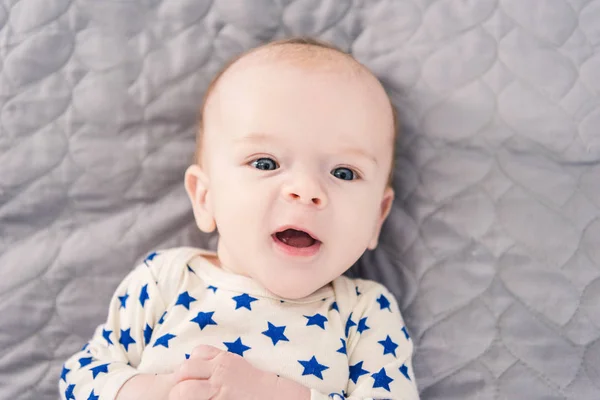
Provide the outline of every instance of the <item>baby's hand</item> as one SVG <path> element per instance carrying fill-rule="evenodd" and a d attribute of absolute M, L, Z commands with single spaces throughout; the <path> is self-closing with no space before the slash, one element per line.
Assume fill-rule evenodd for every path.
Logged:
<path fill-rule="evenodd" d="M 266 399 L 275 398 L 275 391 L 277 391 L 278 379 L 275 374 L 266 372 L 256 368 L 239 355 L 220 350 L 214 347 L 206 345 L 200 345 L 194 349 L 189 359 L 184 362 L 174 374 L 176 384 L 170 392 L 169 400 L 215 400 Z"/>

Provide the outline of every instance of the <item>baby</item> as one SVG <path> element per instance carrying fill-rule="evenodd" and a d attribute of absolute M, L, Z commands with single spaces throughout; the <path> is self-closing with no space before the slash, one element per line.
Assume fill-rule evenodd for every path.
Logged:
<path fill-rule="evenodd" d="M 295 39 L 270 43 L 252 50 L 231 62 L 213 81 L 204 100 L 201 125 L 197 140 L 196 162 L 185 172 L 185 185 L 199 229 L 205 232 L 219 231 L 217 253 L 193 248 L 175 248 L 153 252 L 123 280 L 113 296 L 106 323 L 98 327 L 91 341 L 64 364 L 59 383 L 62 398 L 82 400 L 143 399 L 179 400 L 224 399 L 419 399 L 411 364 L 413 346 L 393 295 L 381 285 L 370 280 L 350 279 L 342 275 L 366 250 L 376 248 L 381 227 L 390 210 L 394 195 L 390 183 L 396 127 L 393 106 L 377 78 L 349 55 L 326 44 L 306 39 Z"/>

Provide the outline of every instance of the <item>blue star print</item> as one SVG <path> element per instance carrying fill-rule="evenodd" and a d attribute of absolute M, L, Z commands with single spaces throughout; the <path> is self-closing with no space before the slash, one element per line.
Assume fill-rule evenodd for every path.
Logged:
<path fill-rule="evenodd" d="M 380 310 L 387 309 L 391 312 L 390 303 L 388 299 L 387 299 L 382 293 L 379 298 L 376 300 L 379 304 L 380 306 Z"/>
<path fill-rule="evenodd" d="M 190 303 L 196 301 L 196 299 L 190 296 L 187 290 L 186 292 L 181 293 L 178 298 L 176 304 L 177 305 L 181 305 L 185 307 L 185 308 L 189 310 L 189 307 Z"/>
<path fill-rule="evenodd" d="M 367 317 L 363 317 L 365 318 L 360 319 L 358 324 L 357 331 L 357 332 L 361 334 L 366 330 L 371 329 L 366 324 Z"/>
<path fill-rule="evenodd" d="M 142 288 L 140 293 L 139 300 L 142 306 L 143 308 L 145 304 L 145 303 L 149 298 L 148 291 L 147 293 L 148 288 L 148 284 L 145 284 Z"/>
<path fill-rule="evenodd" d="M 176 335 L 170 334 L 168 333 L 158 338 L 153 346 L 153 347 L 162 346 L 166 348 L 169 348 L 169 340 L 170 340 L 176 337 Z"/>
<path fill-rule="evenodd" d="M 270 322 L 268 322 L 268 329 L 261 333 L 268 337 L 272 340 L 273 345 L 275 345 L 280 341 L 289 341 L 289 339 L 285 336 L 284 332 L 286 328 L 286 326 L 279 326 L 279 327 L 274 325 Z"/>
<path fill-rule="evenodd" d="M 89 396 L 87 400 L 99 400 L 99 396 L 95 395 L 94 391 L 93 389 Z"/>
<path fill-rule="evenodd" d="M 89 348 L 89 343 L 86 343 L 81 349 L 81 351 L 83 351 L 87 350 L 88 346 Z"/>
<path fill-rule="evenodd" d="M 212 285 L 209 285 L 207 288 L 207 289 L 212 290 L 213 290 L 213 293 L 217 293 L 216 292 L 218 288 Z"/>
<path fill-rule="evenodd" d="M 383 388 L 388 391 L 390 391 L 389 384 L 394 380 L 386 374 L 384 367 L 379 372 L 372 374 L 372 378 L 374 379 L 373 388 L 379 388 L 379 387 Z"/>
<path fill-rule="evenodd" d="M 103 330 L 102 335 L 106 341 L 107 341 L 108 345 L 113 345 L 113 343 L 111 339 L 110 340 L 110 335 L 112 332 L 112 331 L 104 329 Z"/>
<path fill-rule="evenodd" d="M 153 252 L 151 253 L 145 258 L 144 263 L 146 263 L 146 266 L 147 264 L 148 266 L 147 261 L 151 261 L 159 254 L 155 252 Z"/>
<path fill-rule="evenodd" d="M 325 324 L 328 320 L 326 317 L 318 313 L 316 313 L 316 314 L 312 316 L 308 316 L 304 315 L 304 317 L 308 319 L 306 326 L 316 325 L 320 327 L 324 330 L 325 328 Z"/>
<path fill-rule="evenodd" d="M 403 326 L 402 331 L 404 334 L 406 339 L 409 340 L 410 338 L 410 336 L 408 332 L 406 327 L 404 327 Z"/>
<path fill-rule="evenodd" d="M 243 295 L 236 296 L 232 298 L 236 303 L 236 310 L 243 307 L 249 309 L 247 310 L 251 310 L 251 303 L 254 301 L 259 300 L 246 294 L 241 294 Z"/>
<path fill-rule="evenodd" d="M 396 356 L 395 351 L 398 346 L 398 344 L 394 343 L 391 339 L 389 335 L 388 334 L 385 340 L 378 341 L 378 343 L 382 345 L 384 348 L 383 355 L 389 354 L 393 354 L 395 358 Z"/>
<path fill-rule="evenodd" d="M 162 324 L 164 321 L 166 314 L 167 316 L 167 311 L 165 311 L 161 316 L 161 317 L 158 322 L 158 324 Z"/>
<path fill-rule="evenodd" d="M 403 365 L 399 368 L 399 371 L 410 381 L 411 379 L 408 373 L 408 369 L 406 365 L 405 364 L 401 364 Z"/>
<path fill-rule="evenodd" d="M 360 293 L 358 286 L 355 287 L 356 293 L 356 295 L 359 296 L 361 295 L 361 291 Z"/>
<path fill-rule="evenodd" d="M 190 358 L 191 355 L 186 353 L 185 356 L 185 358 L 186 360 Z"/>
<path fill-rule="evenodd" d="M 313 375 L 319 379 L 323 380 L 322 372 L 330 367 L 320 364 L 316 359 L 314 355 L 310 360 L 306 361 L 298 360 L 299 363 L 304 367 L 303 376 L 308 375 Z"/>
<path fill-rule="evenodd" d="M 337 302 L 334 301 L 331 305 L 329 309 L 330 310 L 335 310 L 339 312 L 339 308 L 338 307 Z"/>
<path fill-rule="evenodd" d="M 75 397 L 73 393 L 75 386 L 74 384 L 69 384 L 65 392 L 65 394 L 66 400 L 75 400 Z"/>
<path fill-rule="evenodd" d="M 128 351 L 128 346 L 137 342 L 132 338 L 130 334 L 131 328 L 126 329 L 128 330 L 121 330 L 121 336 L 119 339 L 119 343 L 122 344 L 125 349 L 125 351 Z"/>
<path fill-rule="evenodd" d="M 146 323 L 143 334 L 144 334 L 144 343 L 146 346 L 149 342 L 153 331 L 152 327 L 151 327 Z"/>
<path fill-rule="evenodd" d="M 93 359 L 92 357 L 85 357 L 80 359 L 79 360 L 80 368 L 82 368 L 92 363 Z"/>
<path fill-rule="evenodd" d="M 337 352 L 343 354 L 347 354 L 346 345 L 346 341 L 342 338 L 340 338 L 342 344 L 341 348 L 337 350 Z"/>
<path fill-rule="evenodd" d="M 126 303 L 129 296 L 129 295 L 127 292 L 126 294 L 122 296 L 118 296 L 118 298 L 120 302 L 121 303 L 119 308 L 126 308 Z"/>
<path fill-rule="evenodd" d="M 212 318 L 214 312 L 198 312 L 197 316 L 190 321 L 198 324 L 201 330 L 203 330 L 206 326 L 211 325 L 218 325 Z"/>
<path fill-rule="evenodd" d="M 188 265 L 187 266 L 187 270 L 190 272 L 195 274 L 194 270 Z"/>
<path fill-rule="evenodd" d="M 223 342 L 227 348 L 227 351 L 243 356 L 244 352 L 251 349 L 251 347 L 249 347 L 243 344 L 240 337 L 238 337 L 238 339 L 234 342 Z"/>
<path fill-rule="evenodd" d="M 108 365 L 110 364 L 104 364 L 91 368 L 91 371 L 93 375 L 93 379 L 96 379 L 97 375 L 98 375 L 101 373 L 108 373 Z"/>
<path fill-rule="evenodd" d="M 348 337 L 349 331 L 352 326 L 356 326 L 356 323 L 350 318 L 352 318 L 352 314 L 351 312 L 346 323 L 345 330 L 345 336 Z"/>
<path fill-rule="evenodd" d="M 70 371 L 71 370 L 67 369 L 64 365 L 61 373 L 61 379 L 65 381 L 66 384 L 66 376 Z"/>
<path fill-rule="evenodd" d="M 369 371 L 362 369 L 363 361 L 361 361 L 356 364 L 352 366 L 349 367 L 349 378 L 356 384 L 358 380 L 361 376 L 369 373 Z"/>

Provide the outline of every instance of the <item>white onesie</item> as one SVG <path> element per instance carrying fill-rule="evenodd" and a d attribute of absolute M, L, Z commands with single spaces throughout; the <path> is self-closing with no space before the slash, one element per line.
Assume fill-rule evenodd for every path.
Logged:
<path fill-rule="evenodd" d="M 98 327 L 91 341 L 80 351 L 67 360 L 63 368 L 59 385 L 62 399 L 91 400 L 113 400 L 121 386 L 137 373 L 172 373 L 189 355 L 197 345 L 207 344 L 241 355 L 256 367 L 296 381 L 311 389 L 311 399 L 396 399 L 411 400 L 419 398 L 411 363 L 413 346 L 393 295 L 381 285 L 373 281 L 340 277 L 306 298 L 295 300 L 280 299 L 250 278 L 228 272 L 210 263 L 203 255 L 213 254 L 199 249 L 184 247 L 153 252 L 124 279 L 112 298 L 106 323 Z"/>

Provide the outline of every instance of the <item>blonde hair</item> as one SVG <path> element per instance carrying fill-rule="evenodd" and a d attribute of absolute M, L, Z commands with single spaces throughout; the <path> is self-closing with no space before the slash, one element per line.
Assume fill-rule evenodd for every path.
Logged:
<path fill-rule="evenodd" d="M 326 50 L 333 51 L 348 58 L 358 67 L 360 67 L 374 76 L 368 69 L 361 64 L 353 57 L 336 46 L 330 43 L 307 37 L 295 37 L 284 39 L 270 42 L 248 50 L 236 56 L 227 62 L 213 78 L 210 82 L 203 98 L 198 119 L 198 128 L 196 132 L 196 144 L 193 162 L 197 164 L 201 163 L 202 140 L 204 128 L 204 122 L 203 117 L 208 99 L 224 74 L 238 61 L 246 56 L 259 50 L 288 45 L 300 45 L 304 47 L 312 47 L 318 50 Z M 399 130 L 397 112 L 388 95 L 389 104 L 392 112 L 393 124 L 393 132 L 394 138 L 392 143 L 393 147 L 392 162 L 388 179 L 388 186 L 392 185 L 396 151 L 395 146 Z M 304 60 L 310 60 L 314 56 L 306 52 L 304 48 L 302 52 L 296 52 L 295 56 Z"/>

